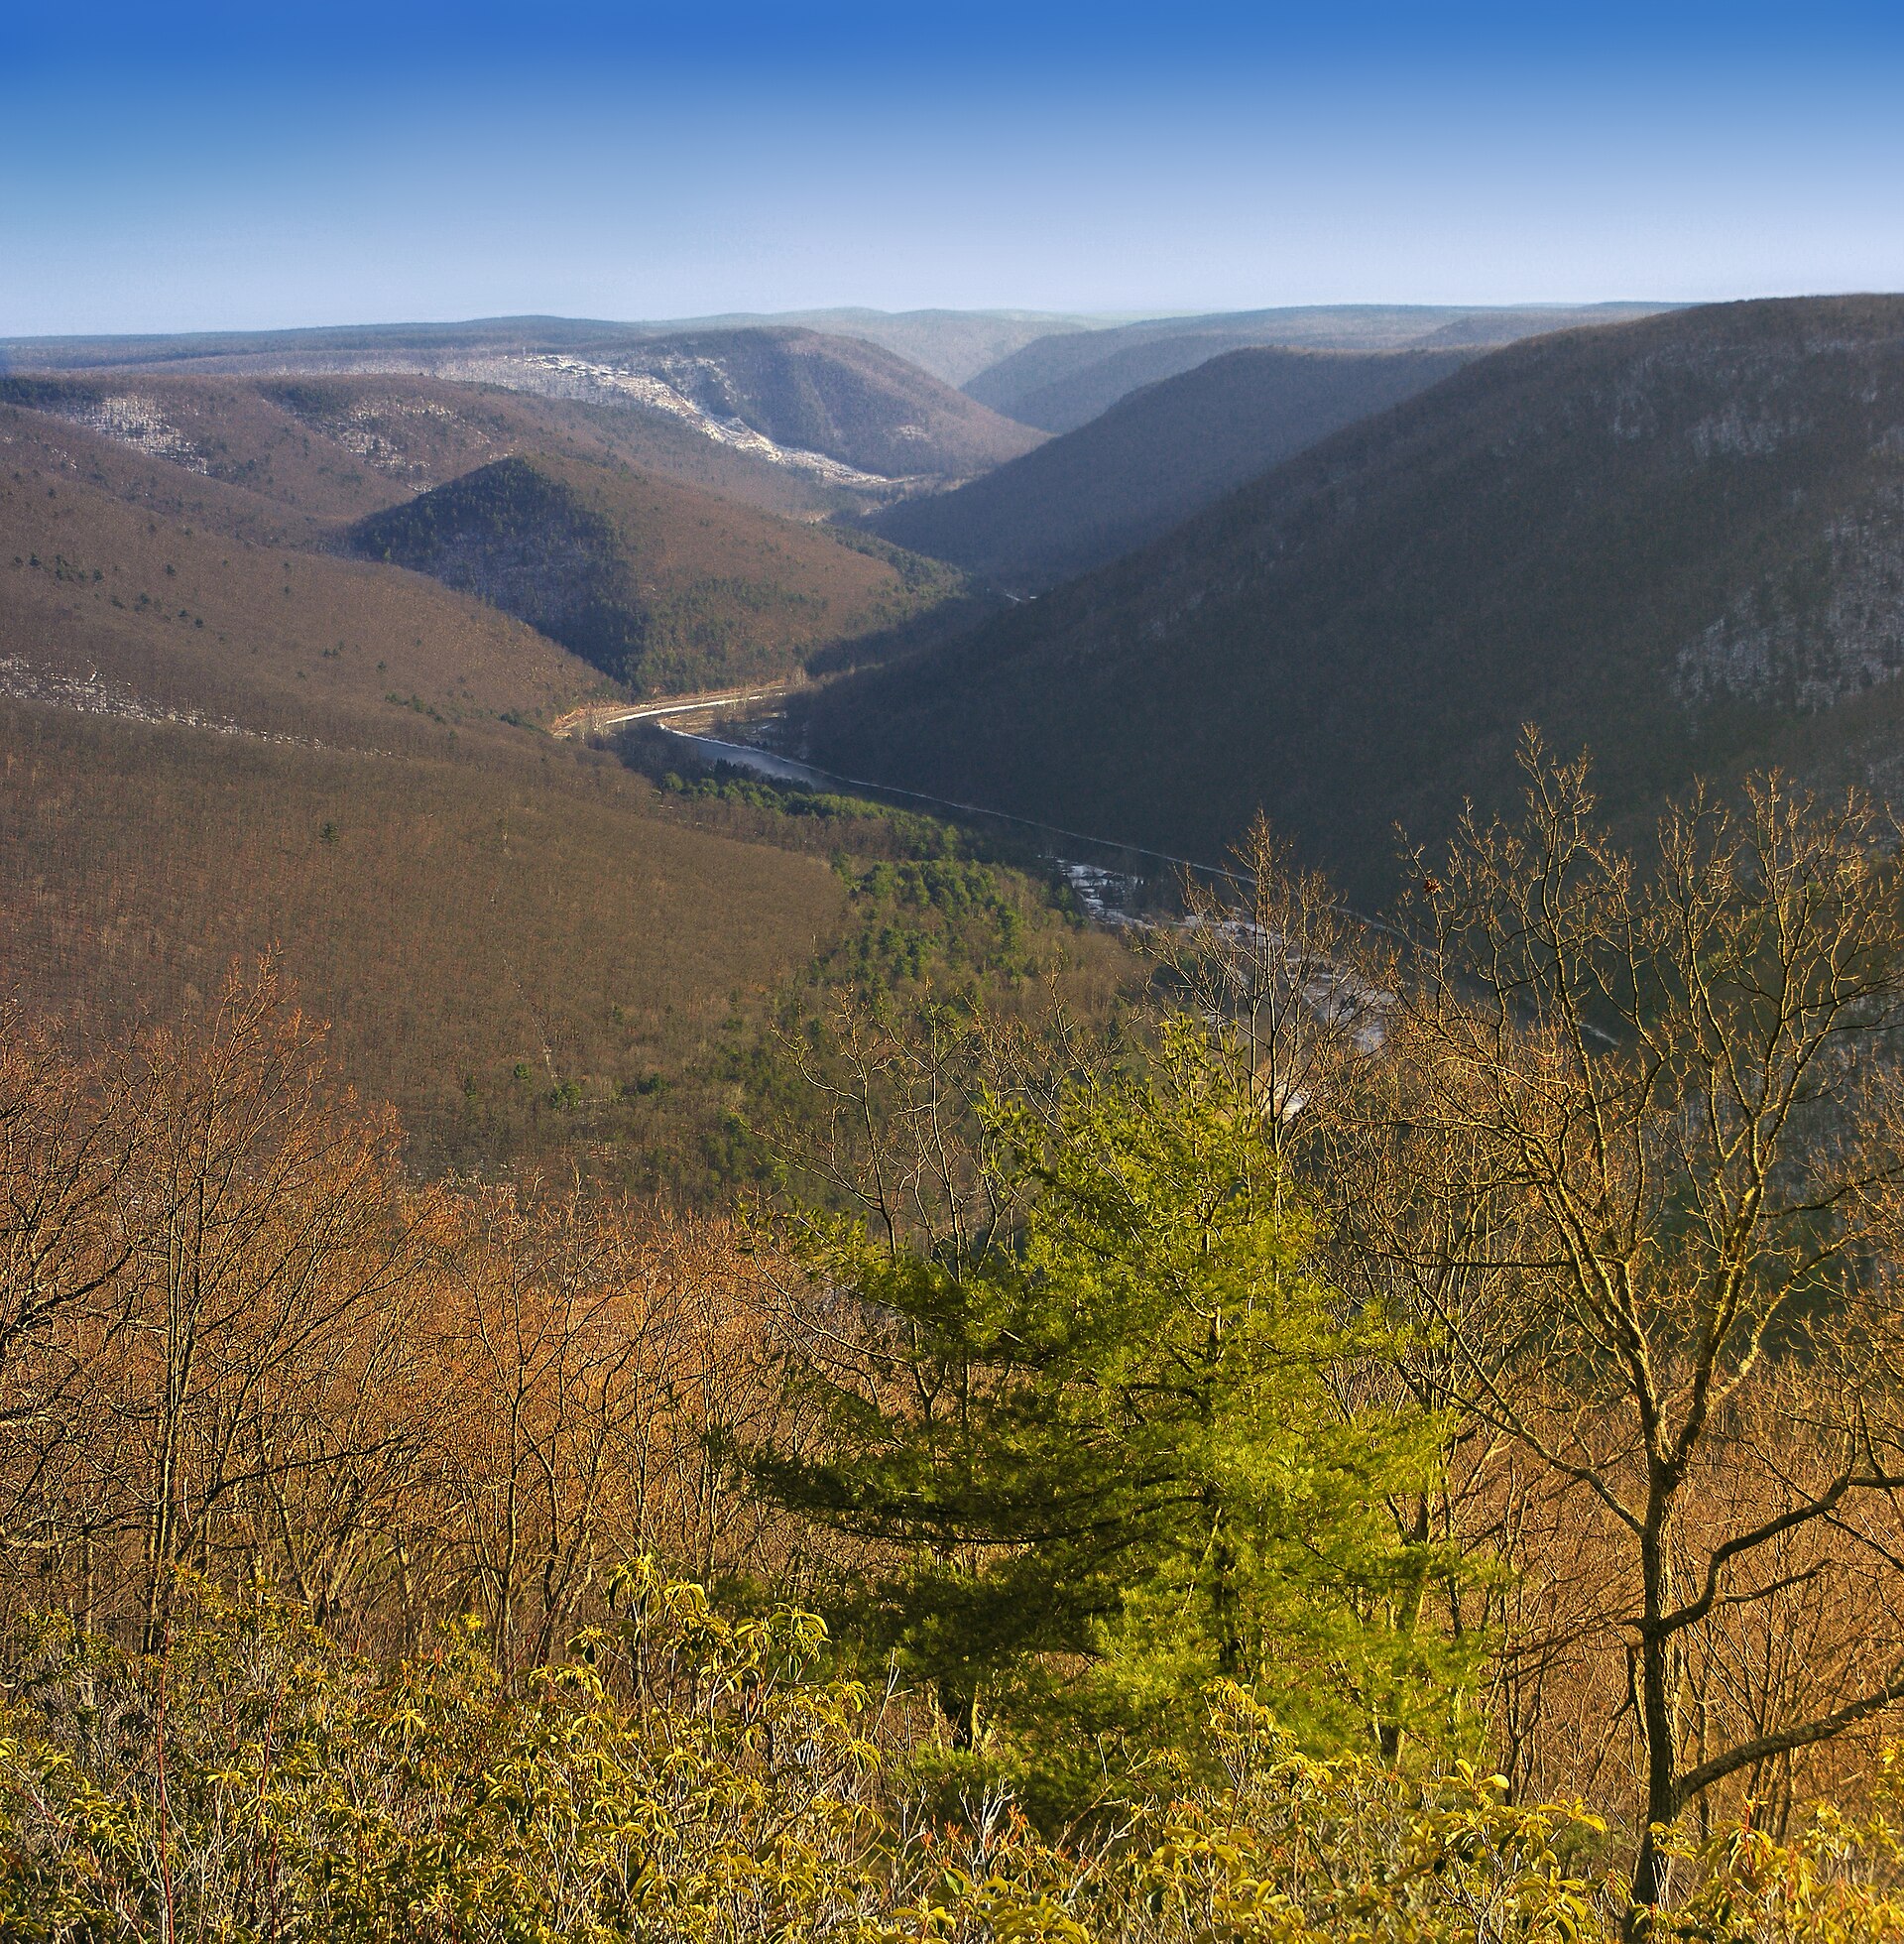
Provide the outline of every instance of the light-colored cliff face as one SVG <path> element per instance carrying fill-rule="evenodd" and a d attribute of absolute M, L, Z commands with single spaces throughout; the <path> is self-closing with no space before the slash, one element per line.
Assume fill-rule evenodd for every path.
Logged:
<path fill-rule="evenodd" d="M 728 374 L 716 359 L 631 358 L 612 364 L 561 353 L 526 353 L 445 360 L 434 376 L 492 384 L 536 395 L 587 403 L 631 404 L 668 415 L 711 440 L 769 462 L 807 474 L 825 483 L 864 490 L 881 490 L 895 483 L 888 477 L 851 466 L 827 454 L 781 444 L 741 417 Z M 906 428 L 923 438 L 923 427 Z"/>
<path fill-rule="evenodd" d="M 205 455 L 185 432 L 170 420 L 161 402 L 150 396 L 130 391 L 105 393 L 53 404 L 52 415 L 64 418 L 153 457 L 163 458 L 200 474 L 208 474 L 211 468 Z"/>
<path fill-rule="evenodd" d="M 458 383 L 491 385 L 536 397 L 661 413 L 713 442 L 832 485 L 881 493 L 919 479 L 973 468 L 945 465 L 929 425 L 906 418 L 882 427 L 882 437 L 917 462 L 886 473 L 851 464 L 829 451 L 812 449 L 775 438 L 760 422 L 771 417 L 744 389 L 728 362 L 717 356 L 663 350 L 619 352 L 611 358 L 527 349 L 523 351 L 348 353 L 309 358 L 282 368 L 283 375 L 357 376 L 412 375 Z"/>

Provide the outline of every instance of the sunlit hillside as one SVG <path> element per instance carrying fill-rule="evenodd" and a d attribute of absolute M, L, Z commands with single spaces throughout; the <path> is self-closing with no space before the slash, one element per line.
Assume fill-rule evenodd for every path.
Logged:
<path fill-rule="evenodd" d="M 875 543 L 851 546 L 852 536 L 797 526 L 626 468 L 532 456 L 501 459 L 358 523 L 347 542 L 358 556 L 415 568 L 522 618 L 637 693 L 687 692 L 737 681 L 794 674 L 812 653 L 893 627 L 948 597 L 959 577 Z"/>

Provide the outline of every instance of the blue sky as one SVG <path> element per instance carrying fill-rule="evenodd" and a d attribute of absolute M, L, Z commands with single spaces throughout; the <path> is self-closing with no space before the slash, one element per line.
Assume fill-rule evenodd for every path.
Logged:
<path fill-rule="evenodd" d="M 1904 7 L 1822 0 L 1807 6 L 1212 6 L 871 5 L 383 6 L 45 6 L 0 0 L 0 334 L 222 328 L 537 312 L 633 318 L 847 304 L 1130 311 L 1366 301 L 1472 302 L 1691 299 L 1904 286 Z"/>

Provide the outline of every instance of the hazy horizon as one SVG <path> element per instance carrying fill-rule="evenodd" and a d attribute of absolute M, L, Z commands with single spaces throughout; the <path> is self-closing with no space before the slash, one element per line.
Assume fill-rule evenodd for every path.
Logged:
<path fill-rule="evenodd" d="M 1894 113 L 1904 43 L 1897 10 L 1842 0 L 1810 9 L 1613 6 L 1588 20 L 1532 21 L 1505 7 L 1306 9 L 1195 6 L 1164 21 L 1132 7 L 884 11 L 858 4 L 782 14 L 742 4 L 711 22 L 667 7 L 566 7 L 526 25 L 497 7 L 194 8 L 181 20 L 109 7 L 91 13 L 83 43 L 51 18 L 12 26 L 0 89 L 0 336 L 262 329 L 537 314 L 645 320 L 840 306 L 1166 314 L 1347 303 L 1501 304 L 1700 301 L 1904 287 L 1904 120 Z"/>
<path fill-rule="evenodd" d="M 1289 310 L 1384 309 L 1572 310 L 1600 305 L 1681 307 L 1688 300 L 1622 294 L 1606 298 L 1475 302 L 1444 300 L 1424 304 L 1408 297 L 1291 305 L 1259 305 L 1227 309 L 1190 304 L 1131 311 L 1049 310 L 1010 304 L 922 306 L 906 309 L 845 304 L 776 310 L 742 310 L 640 317 L 596 317 L 542 310 L 474 315 L 355 317 L 279 324 L 190 326 L 177 330 L 135 328 L 89 332 L 19 332 L 0 334 L 0 342 L 22 344 L 174 337 L 187 338 L 492 326 L 505 323 L 600 324 L 611 327 L 715 326 L 733 319 L 790 320 L 834 314 L 892 318 L 967 315 L 1081 322 L 1104 326 Z M 1847 295 L 1852 293 L 1790 293 L 1794 295 Z"/>

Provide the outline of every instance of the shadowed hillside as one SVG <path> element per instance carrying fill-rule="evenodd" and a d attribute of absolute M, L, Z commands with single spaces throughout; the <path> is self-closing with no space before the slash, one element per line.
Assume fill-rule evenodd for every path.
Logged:
<path fill-rule="evenodd" d="M 903 575 L 889 557 L 850 547 L 828 531 L 786 523 L 673 484 L 621 469 L 512 456 L 360 522 L 349 538 L 358 555 L 417 569 L 522 618 L 607 674 L 645 693 L 690 689 L 795 671 L 806 654 L 822 646 L 892 627 L 950 589 L 953 577 L 924 567 Z"/>
<path fill-rule="evenodd" d="M 872 517 L 873 530 L 900 545 L 957 563 L 1016 589 L 1042 589 L 1146 544 L 1211 501 L 1346 425 L 1395 404 L 1460 368 L 1472 354 L 1463 352 L 1340 353 L 1254 348 L 1226 354 L 1123 398 L 1100 418 L 946 495 L 905 500 Z"/>
<path fill-rule="evenodd" d="M 346 565 L 334 556 L 351 541 L 337 514 L 377 512 L 360 550 L 379 562 L 443 566 L 440 578 L 548 629 L 590 657 L 588 668 L 525 637 L 510 653 L 523 667 L 561 665 L 562 679 L 514 689 L 485 706 L 542 718 L 608 673 L 628 671 L 647 688 L 795 670 L 809 654 L 889 633 L 955 591 L 956 573 L 844 530 L 788 520 L 621 464 L 573 409 L 451 384 L 353 380 L 219 381 L 157 381 L 131 397 L 94 381 L 12 381 L 46 410 L 0 404 L 0 448 L 23 483 L 0 527 L 19 527 L 10 554 L 47 560 L 59 595 L 26 580 L 0 635 L 37 664 L 95 664 L 157 693 L 125 640 L 186 602 L 188 627 L 214 630 L 193 648 L 206 679 L 183 695 L 169 666 L 165 698 L 228 711 L 232 685 L 255 687 L 281 643 L 298 706 L 349 686 L 345 670 L 362 663 L 354 699 L 381 705 L 387 694 L 460 712 L 485 679 L 482 643 L 499 633 L 469 598 L 430 594 L 385 566 Z M 427 651 L 420 680 L 369 680 L 395 638 Z M 239 639 L 231 602 L 244 610 L 245 662 L 220 654 L 217 635 Z M 60 560 L 93 574 L 83 603 Z M 535 478 L 544 490 L 511 497 L 505 482 Z M 426 490 L 437 471 L 462 481 L 443 495 Z M 82 641 L 81 608 L 104 639 Z"/>
<path fill-rule="evenodd" d="M 1427 837 L 1447 831 L 1467 794 L 1491 808 L 1514 790 L 1512 751 L 1522 723 L 1535 720 L 1563 750 L 1591 743 L 1612 807 L 1639 812 L 1699 775 L 1776 760 L 1813 779 L 1853 779 L 1895 790 L 1904 644 L 1904 299 L 1741 303 L 1537 340 L 1487 357 L 1398 409 L 1330 438 L 1154 544 L 929 655 L 842 682 L 816 700 L 807 722 L 812 754 L 832 768 L 1214 859 L 1261 809 L 1365 898 L 1391 883 L 1396 820 Z"/>

